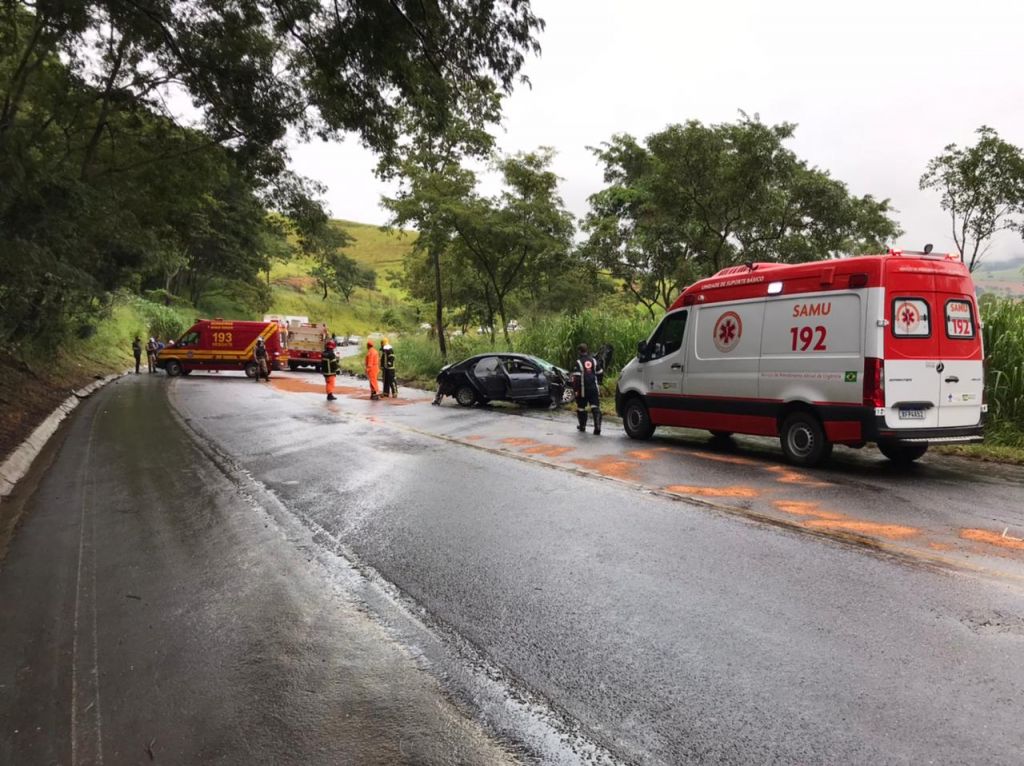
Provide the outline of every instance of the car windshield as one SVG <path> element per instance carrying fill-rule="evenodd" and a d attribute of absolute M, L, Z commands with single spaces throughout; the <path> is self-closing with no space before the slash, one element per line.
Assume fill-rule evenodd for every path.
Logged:
<path fill-rule="evenodd" d="M 528 355 L 527 359 L 528 359 L 546 371 L 552 371 L 557 369 L 556 366 L 542 359 Z"/>

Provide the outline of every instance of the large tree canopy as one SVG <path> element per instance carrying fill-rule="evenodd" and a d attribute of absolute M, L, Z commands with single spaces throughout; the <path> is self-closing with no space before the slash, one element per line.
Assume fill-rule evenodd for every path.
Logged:
<path fill-rule="evenodd" d="M 1020 227 L 1020 216 L 1024 211 L 1024 156 L 1020 148 L 1001 139 L 994 129 L 983 125 L 977 130 L 978 140 L 974 145 L 962 148 L 954 144 L 947 145 L 941 154 L 931 160 L 920 180 L 920 188 L 938 191 L 941 195 L 941 206 L 950 216 L 953 239 L 963 262 L 973 272 L 984 256 L 993 236 L 998 231 Z"/>
<path fill-rule="evenodd" d="M 258 292 L 257 272 L 281 252 L 282 225 L 265 214 L 267 208 L 284 213 L 302 243 L 322 241 L 326 222 L 316 186 L 287 172 L 286 136 L 333 138 L 351 132 L 386 160 L 395 154 L 403 127 L 412 123 L 423 136 L 449 135 L 451 124 L 467 117 L 496 119 L 497 107 L 481 111 L 482 98 L 493 106 L 511 86 L 542 25 L 523 0 L 107 0 L 77 3 L 0 0 L 0 197 L 0 341 L 32 336 L 101 307 L 109 290 L 154 283 L 198 296 L 213 277 L 240 279 Z"/>
<path fill-rule="evenodd" d="M 736 123 L 705 125 L 697 121 L 671 126 L 648 137 L 643 145 L 630 135 L 617 135 L 594 152 L 603 165 L 606 187 L 590 198 L 591 210 L 583 225 L 589 236 L 584 249 L 591 259 L 619 279 L 650 310 L 667 307 L 687 282 L 737 263 L 761 260 L 795 262 L 852 254 L 879 248 L 898 233 L 888 201 L 850 195 L 846 185 L 804 162 L 783 144 L 794 132 L 793 124 L 767 125 L 745 115 Z"/>

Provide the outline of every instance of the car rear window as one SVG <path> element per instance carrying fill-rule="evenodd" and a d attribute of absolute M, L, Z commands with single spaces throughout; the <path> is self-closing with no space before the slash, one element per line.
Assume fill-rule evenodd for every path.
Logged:
<path fill-rule="evenodd" d="M 924 298 L 916 297 L 898 297 L 893 300 L 892 317 L 891 327 L 893 336 L 900 338 L 922 338 L 931 336 L 930 313 L 929 304 Z"/>
<path fill-rule="evenodd" d="M 946 334 L 951 339 L 973 339 L 975 335 L 975 327 L 973 311 L 970 301 L 963 299 L 948 300 L 945 307 Z"/>

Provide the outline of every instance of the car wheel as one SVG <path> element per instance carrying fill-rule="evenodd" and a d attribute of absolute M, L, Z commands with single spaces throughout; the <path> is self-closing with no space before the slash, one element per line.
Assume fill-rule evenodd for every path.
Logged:
<path fill-rule="evenodd" d="M 803 467 L 813 467 L 827 459 L 832 451 L 832 443 L 827 440 L 820 421 L 812 414 L 805 412 L 797 412 L 788 416 L 783 423 L 780 436 L 781 445 L 788 462 Z"/>
<path fill-rule="evenodd" d="M 927 452 L 929 444 L 925 443 L 916 443 L 910 444 L 893 441 L 884 440 L 877 443 L 878 447 L 884 456 L 894 463 L 901 465 L 908 465 L 923 456 Z"/>
<path fill-rule="evenodd" d="M 244 371 L 246 376 L 251 379 L 256 377 L 257 373 L 257 365 L 255 361 L 251 361 L 246 363 L 244 367 Z"/>
<path fill-rule="evenodd" d="M 730 438 L 734 433 L 729 431 L 715 430 L 709 430 L 710 433 L 714 439 L 725 439 Z"/>
<path fill-rule="evenodd" d="M 649 439 L 655 431 L 655 427 L 651 422 L 649 414 L 645 405 L 638 397 L 634 397 L 626 403 L 623 415 L 623 424 L 626 434 L 631 438 L 641 440 Z"/>
<path fill-rule="evenodd" d="M 183 370 L 181 364 L 176 360 L 169 360 L 165 366 L 165 371 L 169 377 L 176 377 L 182 374 Z"/>
<path fill-rule="evenodd" d="M 473 388 L 468 385 L 462 385 L 455 391 L 455 399 L 460 406 L 469 407 L 473 405 L 477 399 L 477 395 Z"/>

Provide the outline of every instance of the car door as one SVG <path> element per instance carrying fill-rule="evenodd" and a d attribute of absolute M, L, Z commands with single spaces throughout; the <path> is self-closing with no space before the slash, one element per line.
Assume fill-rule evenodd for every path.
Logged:
<path fill-rule="evenodd" d="M 471 374 L 475 381 L 481 393 L 488 399 L 505 399 L 507 391 L 507 386 L 504 371 L 497 356 L 488 356 L 480 359 L 473 365 Z"/>
<path fill-rule="evenodd" d="M 546 398 L 549 393 L 549 384 L 547 378 L 539 368 L 528 361 L 517 357 L 510 357 L 503 360 L 508 377 L 509 385 L 509 398 L 515 400 L 524 400 Z"/>
<path fill-rule="evenodd" d="M 642 361 L 643 379 L 647 392 L 653 395 L 682 394 L 685 353 L 683 342 L 688 314 L 688 310 L 684 309 L 666 315 L 647 344 L 647 353 Z"/>

